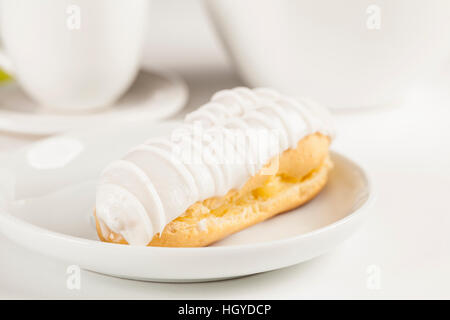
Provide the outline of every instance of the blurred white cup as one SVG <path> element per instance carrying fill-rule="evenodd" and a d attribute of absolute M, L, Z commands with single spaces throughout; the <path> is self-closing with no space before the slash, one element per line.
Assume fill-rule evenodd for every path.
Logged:
<path fill-rule="evenodd" d="M 287 93 L 311 97 L 332 108 L 347 108 L 386 105 L 399 98 L 413 80 L 444 62 L 450 55 L 450 1 L 446 0 L 313 0 L 206 0 L 205 3 L 215 25 L 242 77 L 249 85 L 274 87 Z"/>
<path fill-rule="evenodd" d="M 0 66 L 13 75 L 23 89 L 36 101 L 42 105 L 56 109 L 73 111 L 99 108 L 114 103 L 127 89 L 132 83 L 140 66 L 141 49 L 146 31 L 145 25 L 149 11 L 148 0 L 32 0 L 0 0 L 0 37 L 3 47 L 0 51 Z"/>

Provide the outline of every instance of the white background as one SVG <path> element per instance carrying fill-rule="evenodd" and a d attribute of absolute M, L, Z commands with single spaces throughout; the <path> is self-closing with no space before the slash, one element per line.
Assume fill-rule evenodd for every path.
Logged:
<path fill-rule="evenodd" d="M 170 284 L 150 283 L 118 279 L 85 271 L 81 271 L 81 290 L 67 290 L 67 264 L 35 254 L 14 244 L 0 236 L 0 298 L 81 298 L 180 299 L 303 298 L 450 298 L 450 113 L 449 100 L 450 77 L 445 73 L 438 79 L 426 79 L 411 90 L 404 104 L 380 109 L 335 114 L 339 135 L 332 147 L 362 162 L 368 168 L 375 183 L 377 200 L 367 223 L 351 238 L 332 252 L 303 264 L 276 271 L 228 281 L 192 284 Z M 189 85 L 191 97 L 185 112 L 201 105 L 217 90 L 243 85 L 229 63 L 198 1 L 154 1 L 152 18 L 144 60 L 145 65 L 172 69 L 180 73 Z M 34 141 L 39 138 L 0 133 L 0 151 L 8 151 Z"/>

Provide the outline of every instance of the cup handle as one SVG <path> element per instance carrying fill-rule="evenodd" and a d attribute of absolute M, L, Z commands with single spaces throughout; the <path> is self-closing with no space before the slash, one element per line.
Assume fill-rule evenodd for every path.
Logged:
<path fill-rule="evenodd" d="M 11 61 L 6 55 L 1 47 L 0 48 L 0 68 L 7 73 L 11 75 L 15 74 L 14 73 L 14 69 Z"/>

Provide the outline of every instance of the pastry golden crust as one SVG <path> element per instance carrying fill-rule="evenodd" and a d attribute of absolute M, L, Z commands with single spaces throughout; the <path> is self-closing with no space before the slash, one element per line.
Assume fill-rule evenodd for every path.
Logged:
<path fill-rule="evenodd" d="M 206 246 L 243 229 L 281 213 L 297 207 L 312 199 L 325 186 L 332 164 L 328 156 L 329 138 L 319 133 L 315 133 L 304 138 L 298 142 L 297 148 L 287 150 L 267 164 L 265 168 L 272 167 L 277 164 L 279 169 L 273 174 L 263 174 L 259 173 L 249 179 L 245 185 L 239 190 L 231 190 L 223 197 L 214 197 L 194 203 L 181 215 L 169 223 L 161 233 L 154 236 L 148 246 L 181 247 L 195 247 Z M 99 236 L 102 241 L 124 244 L 128 244 L 123 237 L 111 231 L 96 218 L 97 230 Z"/>

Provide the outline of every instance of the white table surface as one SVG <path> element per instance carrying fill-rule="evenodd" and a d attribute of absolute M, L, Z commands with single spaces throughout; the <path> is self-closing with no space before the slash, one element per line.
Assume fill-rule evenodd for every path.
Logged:
<path fill-rule="evenodd" d="M 438 81 L 420 85 L 409 93 L 404 104 L 381 109 L 335 113 L 339 134 L 332 147 L 362 162 L 369 170 L 374 180 L 377 197 L 371 216 L 360 230 L 334 251 L 308 262 L 280 270 L 238 279 L 211 283 L 179 284 L 148 283 L 114 278 L 85 271 L 81 272 L 81 290 L 67 290 L 66 263 L 39 255 L 17 246 L 0 235 L 0 298 L 63 298 L 186 299 L 206 299 L 357 298 L 450 298 L 450 97 L 444 93 L 450 85 L 450 75 Z M 201 12 L 199 4 L 194 1 L 177 1 L 156 2 L 154 10 L 161 14 L 152 23 L 160 28 L 151 29 L 145 59 L 146 64 L 172 68 L 180 73 L 188 83 L 191 95 L 186 112 L 206 101 L 214 91 L 242 84 L 232 70 Z M 9 151 L 40 139 L 35 137 L 0 133 L 0 151 Z M 169 30 L 162 38 L 158 29 Z"/>

